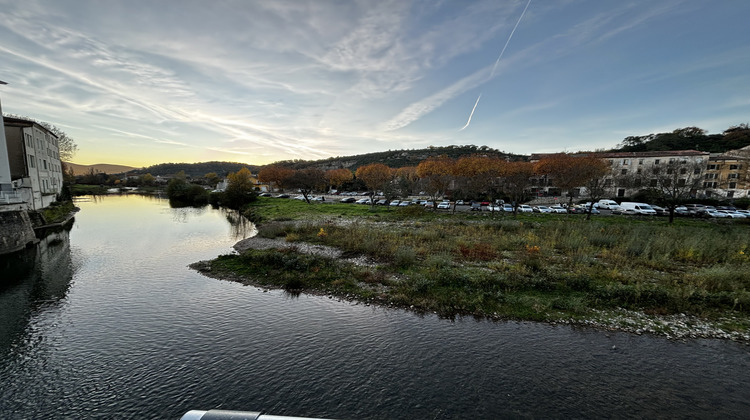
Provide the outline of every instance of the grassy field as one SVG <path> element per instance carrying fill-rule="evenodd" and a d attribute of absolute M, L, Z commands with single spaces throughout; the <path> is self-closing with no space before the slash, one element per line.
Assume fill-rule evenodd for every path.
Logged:
<path fill-rule="evenodd" d="M 496 318 L 549 321 L 586 319 L 602 311 L 632 310 L 655 316 L 684 314 L 708 321 L 727 331 L 749 331 L 750 315 L 750 223 L 739 221 L 715 221 L 680 219 L 672 226 L 657 218 L 600 217 L 586 222 L 585 216 L 525 214 L 517 217 L 471 213 L 452 214 L 427 211 L 417 207 L 390 208 L 345 204 L 307 204 L 296 200 L 262 199 L 252 209 L 263 220 L 258 235 L 269 238 L 283 238 L 286 243 L 306 242 L 330 246 L 343 250 L 346 255 L 364 255 L 376 262 L 371 266 L 358 266 L 322 257 L 302 254 L 291 250 L 251 250 L 241 255 L 222 256 L 212 262 L 213 273 L 234 273 L 251 279 L 254 283 L 294 290 L 311 290 L 352 296 L 358 299 L 437 313 L 447 317 L 466 314 Z"/>

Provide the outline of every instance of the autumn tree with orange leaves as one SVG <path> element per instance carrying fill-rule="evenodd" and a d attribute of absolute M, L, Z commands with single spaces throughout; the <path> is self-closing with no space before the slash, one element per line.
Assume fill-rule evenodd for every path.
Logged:
<path fill-rule="evenodd" d="M 356 177 L 364 182 L 368 189 L 372 191 L 373 199 L 377 191 L 386 191 L 393 178 L 393 172 L 391 168 L 381 163 L 375 163 L 359 167 L 356 171 Z"/>
<path fill-rule="evenodd" d="M 566 153 L 555 153 L 547 156 L 539 160 L 534 166 L 534 171 L 539 175 L 547 176 L 550 180 L 551 184 L 567 192 L 571 205 L 573 200 L 573 189 L 586 186 L 593 176 L 597 176 L 601 172 L 602 160 L 592 155 L 577 156 Z"/>
<path fill-rule="evenodd" d="M 419 163 L 416 170 L 417 175 L 422 179 L 426 181 L 426 190 L 434 203 L 438 198 L 444 196 L 448 191 L 454 179 L 454 169 L 455 161 L 444 155 L 436 157 L 431 157 Z"/>
<path fill-rule="evenodd" d="M 294 170 L 289 168 L 274 165 L 265 167 L 258 172 L 258 179 L 262 182 L 267 183 L 270 185 L 275 185 L 276 189 L 283 191 L 286 186 L 287 181 L 294 175 Z"/>
<path fill-rule="evenodd" d="M 517 208 L 519 204 L 527 201 L 530 197 L 530 188 L 532 184 L 531 178 L 534 174 L 534 165 L 529 162 L 518 161 L 514 162 L 507 162 L 502 166 L 501 184 L 503 192 L 512 200 L 514 216 L 517 212 Z"/>
<path fill-rule="evenodd" d="M 497 191 L 493 188 L 498 178 L 503 172 L 503 167 L 507 162 L 497 157 L 477 156 L 466 156 L 458 159 L 453 167 L 453 174 L 455 178 L 455 187 L 457 195 L 463 198 L 486 198 L 494 199 Z"/>
<path fill-rule="evenodd" d="M 416 167 L 412 166 L 397 168 L 394 175 L 395 186 L 402 196 L 407 196 L 414 192 L 419 181 L 419 177 L 417 174 Z"/>
<path fill-rule="evenodd" d="M 325 179 L 332 188 L 339 188 L 343 184 L 347 182 L 352 180 L 354 176 L 351 170 L 342 168 L 340 169 L 335 169 L 326 171 L 324 177 Z"/>

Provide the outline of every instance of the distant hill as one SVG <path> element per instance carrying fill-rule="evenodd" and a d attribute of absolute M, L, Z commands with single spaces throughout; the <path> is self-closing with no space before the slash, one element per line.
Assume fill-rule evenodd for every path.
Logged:
<path fill-rule="evenodd" d="M 354 170 L 361 166 L 373 163 L 382 163 L 392 168 L 399 168 L 409 166 L 416 166 L 422 161 L 432 156 L 438 156 L 445 155 L 454 159 L 464 156 L 479 155 L 492 156 L 510 160 L 527 160 L 528 156 L 508 153 L 487 147 L 470 145 L 458 146 L 450 146 L 436 147 L 432 146 L 424 149 L 396 150 L 341 157 L 334 157 L 315 161 L 297 160 L 277 162 L 273 164 L 296 169 L 302 169 L 310 167 L 316 167 L 324 170 L 344 168 Z"/>
<path fill-rule="evenodd" d="M 713 153 L 722 153 L 743 148 L 750 145 L 750 127 L 747 123 L 728 128 L 720 134 L 707 134 L 705 130 L 695 127 L 688 127 L 674 130 L 673 132 L 652 134 L 641 136 L 627 136 L 617 149 L 613 149 L 610 151 L 633 152 L 654 151 L 695 150 Z"/>
<path fill-rule="evenodd" d="M 106 164 L 83 165 L 72 163 L 65 163 L 68 168 L 72 168 L 74 175 L 82 175 L 89 174 L 92 170 L 96 173 L 112 174 L 116 174 L 128 172 L 133 170 L 137 168 L 122 165 Z"/>
<path fill-rule="evenodd" d="M 257 173 L 260 166 L 234 162 L 226 162 L 210 161 L 212 162 L 190 163 L 163 163 L 140 169 L 133 169 L 132 174 L 144 174 L 148 173 L 154 176 L 167 176 L 176 174 L 183 170 L 186 175 L 194 178 L 203 177 L 209 173 L 216 173 L 219 177 L 224 177 L 231 173 L 237 172 L 245 166 L 253 173 Z"/>

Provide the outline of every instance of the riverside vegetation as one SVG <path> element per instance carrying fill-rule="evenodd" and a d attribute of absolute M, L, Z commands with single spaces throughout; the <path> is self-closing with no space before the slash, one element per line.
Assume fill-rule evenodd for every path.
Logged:
<path fill-rule="evenodd" d="M 518 217 L 470 213 L 457 214 L 433 212 L 416 206 L 396 209 L 338 204 L 308 205 L 299 201 L 265 198 L 249 207 L 252 218 L 260 220 L 259 237 L 275 238 L 289 247 L 262 250 L 253 248 L 236 255 L 224 255 L 195 267 L 208 275 L 262 286 L 330 294 L 366 302 L 407 308 L 448 317 L 471 315 L 481 317 L 585 324 L 641 332 L 653 332 L 676 336 L 710 336 L 748 340 L 750 329 L 750 224 L 739 221 L 720 222 L 682 219 L 671 225 L 660 219 L 648 218 L 603 217 L 587 221 L 577 215 L 549 215 L 527 214 Z M 305 243 L 329 246 L 341 250 L 344 256 L 366 256 L 373 264 L 359 266 L 340 259 L 300 252 L 292 245 Z"/>

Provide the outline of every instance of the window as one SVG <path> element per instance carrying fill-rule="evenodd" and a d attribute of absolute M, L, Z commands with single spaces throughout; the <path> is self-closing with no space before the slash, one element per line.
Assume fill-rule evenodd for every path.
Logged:
<path fill-rule="evenodd" d="M 738 174 L 736 173 L 731 173 L 733 174 L 729 174 L 728 177 L 730 179 L 736 179 L 738 178 Z"/>
<path fill-rule="evenodd" d="M 739 166 L 741 165 L 734 164 L 730 165 L 729 169 L 732 170 L 737 170 L 741 167 Z"/>
<path fill-rule="evenodd" d="M 31 168 L 35 168 L 35 159 L 33 155 L 29 155 L 29 167 Z"/>
<path fill-rule="evenodd" d="M 612 180 L 608 178 L 604 180 L 604 187 L 610 187 L 612 183 Z"/>
<path fill-rule="evenodd" d="M 658 180 L 656 179 L 651 179 L 650 182 L 650 187 L 657 187 L 658 185 Z"/>
<path fill-rule="evenodd" d="M 683 178 L 682 178 L 678 180 L 678 184 L 676 184 L 680 187 L 684 187 L 686 184 L 686 180 Z"/>
<path fill-rule="evenodd" d="M 736 188 L 737 183 L 735 182 L 731 182 L 728 184 L 728 188 L 732 189 Z"/>
<path fill-rule="evenodd" d="M 658 168 L 653 168 L 653 173 L 654 175 L 658 175 L 660 173 L 660 169 Z"/>
<path fill-rule="evenodd" d="M 642 173 L 642 169 L 640 168 L 638 168 L 636 172 L 638 173 L 636 174 L 640 174 Z"/>
<path fill-rule="evenodd" d="M 708 165 L 708 170 L 715 170 L 717 169 L 717 165 L 715 164 L 710 164 L 712 165 Z"/>
<path fill-rule="evenodd" d="M 714 173 L 710 174 L 706 174 L 705 176 L 705 179 L 716 179 L 718 176 L 718 174 Z"/>
<path fill-rule="evenodd" d="M 675 158 L 670 158 L 669 161 L 669 163 L 673 163 L 675 162 Z"/>
<path fill-rule="evenodd" d="M 622 164 L 623 165 L 629 165 L 630 163 L 630 159 L 623 159 Z"/>
<path fill-rule="evenodd" d="M 639 159 L 639 165 L 643 165 L 644 163 L 644 159 Z"/>
<path fill-rule="evenodd" d="M 47 165 L 47 161 L 43 159 L 43 169 L 46 170 L 48 169 Z"/>
<path fill-rule="evenodd" d="M 660 159 L 655 159 L 654 164 L 656 165 L 660 164 Z"/>
<path fill-rule="evenodd" d="M 668 174 L 672 174 L 674 172 L 673 168 L 669 167 L 668 166 L 666 173 Z"/>
<path fill-rule="evenodd" d="M 680 174 L 684 174 L 683 175 L 687 173 L 687 168 L 683 168 L 685 167 L 681 168 L 680 169 Z"/>
<path fill-rule="evenodd" d="M 733 198 L 734 196 L 734 191 L 727 191 L 727 198 Z"/>
<path fill-rule="evenodd" d="M 621 171 L 621 175 L 626 175 L 628 172 L 628 170 L 626 169 L 622 169 Z"/>
<path fill-rule="evenodd" d="M 618 189 L 617 194 L 618 197 L 624 197 L 625 195 L 625 189 L 624 189 L 620 188 L 622 189 Z"/>
<path fill-rule="evenodd" d="M 695 168 L 694 173 L 695 174 L 699 174 L 701 173 L 701 169 L 699 168 Z"/>

